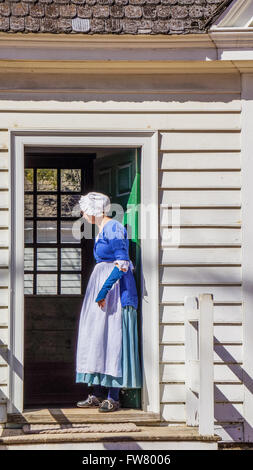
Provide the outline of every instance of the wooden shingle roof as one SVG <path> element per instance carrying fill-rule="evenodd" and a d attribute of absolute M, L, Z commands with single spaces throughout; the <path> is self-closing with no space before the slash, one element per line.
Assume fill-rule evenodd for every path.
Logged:
<path fill-rule="evenodd" d="M 229 4 L 230 0 L 95 0 L 0 0 L 0 31 L 8 33 L 20 32 L 27 33 L 60 33 L 83 34 L 173 34 L 204 33 L 207 26 L 215 16 L 217 11 L 221 13 Z"/>

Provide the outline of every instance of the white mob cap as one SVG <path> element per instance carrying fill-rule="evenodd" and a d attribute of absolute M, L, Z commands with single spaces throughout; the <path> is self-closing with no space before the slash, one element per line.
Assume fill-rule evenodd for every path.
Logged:
<path fill-rule="evenodd" d="M 86 195 L 81 197 L 79 201 L 80 209 L 88 215 L 92 215 L 96 217 L 100 216 L 109 212 L 111 206 L 109 197 L 107 195 L 97 192 L 90 192 Z"/>

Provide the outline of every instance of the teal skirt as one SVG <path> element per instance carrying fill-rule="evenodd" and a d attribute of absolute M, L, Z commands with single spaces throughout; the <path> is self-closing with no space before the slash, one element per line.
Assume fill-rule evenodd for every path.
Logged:
<path fill-rule="evenodd" d="M 101 385 L 107 387 L 137 388 L 142 388 L 142 378 L 138 348 L 137 316 L 137 312 L 135 308 L 131 306 L 122 307 L 122 369 L 123 377 L 115 377 L 110 375 L 98 373 L 76 373 L 76 382 L 86 383 L 90 386 L 95 385 Z"/>

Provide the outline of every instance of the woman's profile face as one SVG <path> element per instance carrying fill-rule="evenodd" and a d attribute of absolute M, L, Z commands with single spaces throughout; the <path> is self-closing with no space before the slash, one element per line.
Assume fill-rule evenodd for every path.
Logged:
<path fill-rule="evenodd" d="M 85 218 L 89 223 L 95 223 L 95 219 L 94 221 L 95 217 L 93 215 L 89 215 L 82 211 L 81 212 L 81 216 Z"/>

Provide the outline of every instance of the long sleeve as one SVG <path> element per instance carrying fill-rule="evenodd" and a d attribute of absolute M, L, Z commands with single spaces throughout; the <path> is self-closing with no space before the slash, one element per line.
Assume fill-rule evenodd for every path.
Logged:
<path fill-rule="evenodd" d="M 128 270 L 129 266 L 128 241 L 126 232 L 123 225 L 116 222 L 115 223 L 106 227 L 105 234 L 108 245 L 111 255 L 114 259 L 115 266 L 112 272 L 105 282 L 97 296 L 96 301 L 104 299 L 108 292 L 112 287 L 117 280 L 121 278 Z M 116 262 L 118 265 L 117 267 Z"/>
<path fill-rule="evenodd" d="M 96 301 L 97 302 L 105 298 L 107 294 L 112 287 L 117 281 L 119 279 L 124 275 L 124 271 L 120 270 L 117 266 L 115 266 L 111 273 L 104 283 L 97 296 Z"/>

